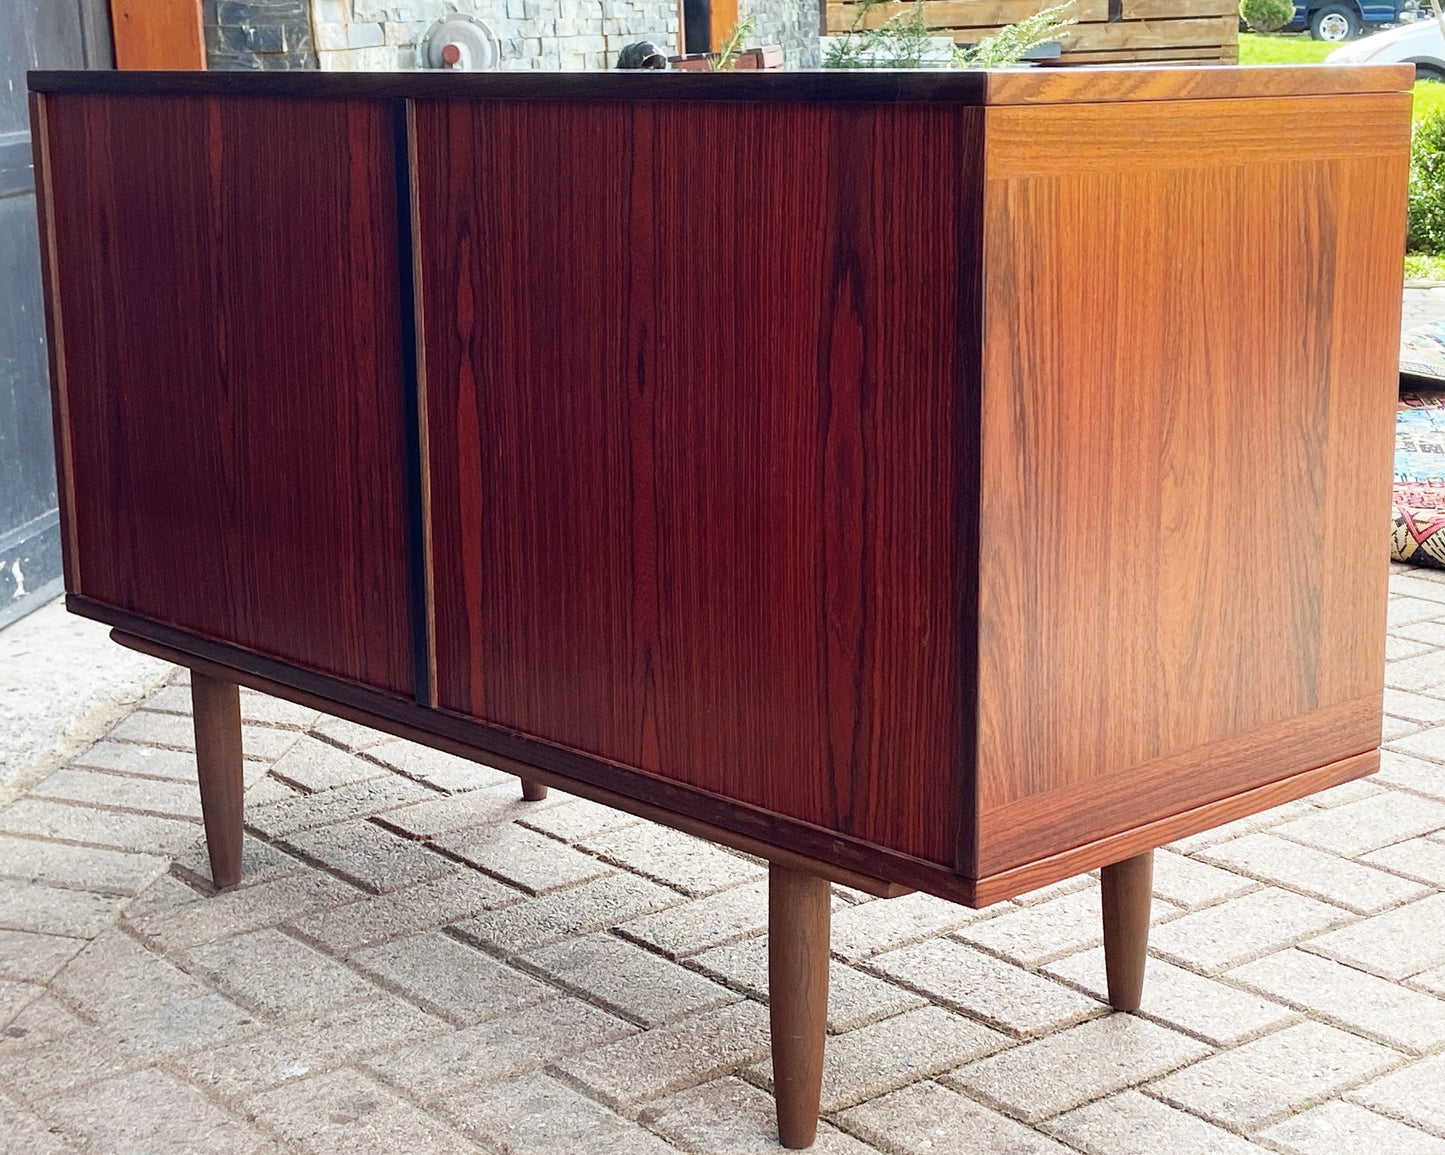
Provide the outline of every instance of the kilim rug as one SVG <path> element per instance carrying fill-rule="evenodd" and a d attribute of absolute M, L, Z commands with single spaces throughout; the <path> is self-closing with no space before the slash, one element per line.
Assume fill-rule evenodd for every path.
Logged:
<path fill-rule="evenodd" d="M 1392 517 L 1391 557 L 1399 561 L 1445 569 L 1445 381 L 1439 389 L 1402 388 L 1397 416 Z"/>
<path fill-rule="evenodd" d="M 1433 322 L 1412 329 L 1402 335 L 1400 354 L 1401 391 L 1397 415 L 1391 542 L 1391 555 L 1394 560 L 1445 569 L 1445 323 Z"/>

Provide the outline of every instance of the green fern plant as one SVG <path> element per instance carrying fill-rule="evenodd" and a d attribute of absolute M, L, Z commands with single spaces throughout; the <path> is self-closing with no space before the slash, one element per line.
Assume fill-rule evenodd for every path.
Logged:
<path fill-rule="evenodd" d="M 866 28 L 865 24 L 873 11 L 885 4 L 888 0 L 864 0 L 858 5 L 852 25 L 844 35 L 832 38 L 822 66 L 833 69 L 881 68 L 920 68 L 932 33 L 926 21 L 922 0 L 918 0 L 911 8 L 894 12 L 878 28 Z"/>
<path fill-rule="evenodd" d="M 974 69 L 1001 68 L 1017 63 L 1033 48 L 1056 39 L 1061 31 L 1078 22 L 1067 14 L 1072 7 L 1072 2 L 1046 9 L 1033 16 L 1001 29 L 998 33 L 966 48 L 954 48 L 954 63 L 956 67 Z"/>
<path fill-rule="evenodd" d="M 1292 0 L 1242 0 L 1240 7 L 1240 14 L 1253 32 L 1265 34 L 1275 32 L 1289 24 L 1294 16 L 1295 7 Z"/>
<path fill-rule="evenodd" d="M 751 15 L 737 22 L 719 51 L 708 63 L 711 71 L 735 71 L 737 60 L 745 40 L 756 30 L 756 22 Z"/>
<path fill-rule="evenodd" d="M 893 13 L 878 28 L 865 28 L 870 14 L 887 0 L 861 0 L 851 27 L 841 36 L 831 38 L 824 62 L 825 69 L 953 67 L 976 69 L 1004 67 L 1018 62 L 1032 48 L 1055 38 L 1060 31 L 1077 22 L 1067 15 L 1073 3 L 1055 6 L 1001 30 L 997 34 L 965 49 L 954 48 L 949 62 L 929 60 L 931 42 L 937 31 L 928 24 L 923 0 Z"/>

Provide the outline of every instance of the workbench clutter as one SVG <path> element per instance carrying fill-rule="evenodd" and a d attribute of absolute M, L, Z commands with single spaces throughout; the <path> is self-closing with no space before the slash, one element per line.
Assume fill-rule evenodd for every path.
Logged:
<path fill-rule="evenodd" d="M 1154 847 L 1371 772 L 1379 762 L 1387 565 L 1379 525 L 1389 498 L 1412 69 L 1324 68 L 518 74 L 31 74 L 69 609 L 113 626 L 116 641 L 191 668 L 201 795 L 215 883 L 238 879 L 243 818 L 239 684 L 517 773 L 531 793 L 554 785 L 770 861 L 770 994 L 779 1136 L 791 1148 L 813 1141 L 824 1051 L 831 881 L 886 897 L 914 890 L 981 906 L 1101 867 L 1109 1000 L 1122 1011 L 1141 1003 Z"/>

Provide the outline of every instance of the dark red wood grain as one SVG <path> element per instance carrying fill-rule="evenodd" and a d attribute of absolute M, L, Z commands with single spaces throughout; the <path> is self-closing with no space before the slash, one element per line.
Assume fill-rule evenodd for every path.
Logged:
<path fill-rule="evenodd" d="M 439 705 L 928 860 L 951 863 L 964 760 L 958 608 L 965 555 L 959 477 L 977 474 L 956 433 L 976 400 L 976 250 L 981 112 L 953 106 L 706 105 L 417 102 L 414 116 Z"/>
<path fill-rule="evenodd" d="M 390 107 L 382 102 L 55 95 L 44 97 L 53 312 L 64 343 L 57 353 L 69 442 L 61 446 L 73 488 L 66 516 L 76 542 L 70 588 L 100 602 L 316 669 L 400 693 L 412 690 L 412 664 L 394 154 Z"/>
<path fill-rule="evenodd" d="M 1118 101 L 1110 72 L 984 109 L 967 82 L 918 79 L 700 86 L 649 99 L 630 81 L 443 83 L 438 77 L 306 82 L 62 79 L 34 100 L 70 606 L 167 657 L 723 841 L 970 902 L 992 902 L 1369 772 L 1378 762 L 1385 556 L 1372 543 L 1387 497 L 1394 330 L 1409 108 L 1403 94 L 1212 99 L 1182 70 Z M 1352 127 L 1325 139 L 1278 125 L 1312 123 L 1323 107 Z M 1227 259 L 1217 240 L 1237 233 L 1249 242 Z"/>

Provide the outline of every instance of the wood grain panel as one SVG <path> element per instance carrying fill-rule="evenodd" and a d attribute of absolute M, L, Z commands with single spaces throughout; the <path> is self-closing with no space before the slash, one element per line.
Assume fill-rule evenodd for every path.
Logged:
<path fill-rule="evenodd" d="M 1341 702 L 1212 742 L 1142 762 L 1108 776 L 1105 790 L 1097 778 L 1084 778 L 984 810 L 979 824 L 988 831 L 1005 832 L 1010 859 L 1022 861 L 1048 856 L 1077 838 L 1083 828 L 1095 839 L 1108 837 L 1138 824 L 1140 815 L 1162 815 L 1193 808 L 1338 759 L 1341 751 L 1368 750 L 1379 744 L 1383 696 L 1377 692 L 1362 698 Z M 997 863 L 986 861 L 983 866 L 1002 869 Z"/>
<path fill-rule="evenodd" d="M 1218 49 L 1226 44 L 1233 50 L 1238 16 L 1209 15 L 1200 18 L 1136 19 L 1125 22 L 1108 22 L 1106 2 L 1093 0 L 1084 8 L 1089 15 L 1057 35 L 1066 60 L 1072 62 L 1076 53 L 1105 51 L 1180 50 L 1206 45 Z M 942 0 L 924 6 L 931 26 L 939 35 L 951 35 L 956 42 L 973 43 L 998 33 L 1011 21 L 1006 14 L 1012 10 L 1037 12 L 1037 5 L 1032 3 L 979 6 L 967 0 Z M 859 5 L 830 3 L 827 7 L 827 34 L 839 34 L 857 28 L 878 28 L 898 12 L 908 13 L 913 5 L 906 4 L 879 6 L 864 13 Z"/>
<path fill-rule="evenodd" d="M 962 447 L 976 393 L 977 298 L 974 291 L 981 112 L 951 106 L 417 104 L 415 114 L 426 346 L 439 705 L 761 808 L 937 862 L 951 862 L 961 769 L 960 568 L 971 550 L 959 522 L 961 479 L 978 465 Z"/>
<path fill-rule="evenodd" d="M 75 542 L 73 454 L 71 446 L 67 391 L 64 384 L 65 370 L 63 321 L 55 299 L 56 236 L 54 228 L 48 138 L 46 96 L 31 92 L 28 99 L 33 144 L 36 187 L 37 223 L 45 306 L 47 364 L 50 382 L 51 410 L 57 479 L 57 493 L 61 524 L 62 565 L 65 589 L 78 590 L 78 550 Z"/>
<path fill-rule="evenodd" d="M 1111 68 L 1122 67 L 1132 63 L 1165 62 L 1170 64 L 1196 62 L 1202 65 L 1233 64 L 1238 60 L 1237 46 L 1233 45 L 1205 46 L 1146 49 L 1122 49 L 1105 51 L 1071 52 L 1067 60 L 1071 66 L 1090 64 L 1107 66 Z"/>
<path fill-rule="evenodd" d="M 205 69 L 207 65 L 200 0 L 110 0 L 111 20 L 117 69 L 138 70 Z"/>
<path fill-rule="evenodd" d="M 1067 155 L 1052 149 L 1062 109 L 990 109 L 986 209 L 986 334 L 981 507 L 978 748 L 981 821 L 975 876 L 989 875 L 1189 805 L 1364 752 L 1378 745 L 1387 564 L 1380 531 L 1389 499 L 1409 103 L 1406 96 L 1301 99 L 1337 124 L 1369 122 L 1379 137 L 1353 152 L 1322 142 L 1319 158 L 1286 141 L 1269 156 L 1244 120 L 1266 119 L 1275 138 L 1295 111 L 1275 100 L 1115 106 L 1109 131 L 1094 135 L 1089 106 L 1077 106 Z M 1172 146 L 1157 126 L 1172 121 Z"/>
<path fill-rule="evenodd" d="M 975 907 L 988 906 L 1181 839 L 1375 773 L 1381 764 L 1379 750 L 1372 750 L 1274 781 L 1267 784 L 1135 826 L 1109 836 L 1094 839 L 1055 854 L 974 880 L 968 902 Z"/>
<path fill-rule="evenodd" d="M 580 100 L 681 101 L 765 101 L 822 103 L 981 102 L 986 80 L 984 72 L 959 70 L 800 70 L 771 69 L 722 72 L 671 70 L 605 70 L 566 72 L 456 72 L 449 70 L 419 70 L 371 73 L 290 71 L 129 73 L 109 71 L 39 71 L 26 74 L 31 92 L 154 95 L 208 95 L 325 98 L 576 101 Z"/>
<path fill-rule="evenodd" d="M 1183 102 L 1144 101 L 1126 108 L 1110 103 L 1079 103 L 1044 108 L 1023 106 L 991 108 L 988 118 L 988 180 L 1043 178 L 1051 174 L 1115 173 L 1124 165 L 1133 170 L 1205 169 L 1245 163 L 1266 166 L 1291 161 L 1398 159 L 1402 128 L 1408 134 L 1409 93 L 1391 92 L 1340 97 L 1259 97 L 1244 108 L 1226 101 L 1194 100 Z M 1309 127 L 1330 114 L 1346 117 L 1337 133 L 1311 133 Z"/>
<path fill-rule="evenodd" d="M 1179 0 L 1122 0 L 1120 7 L 1122 21 L 1165 19 L 1177 17 L 1181 12 Z M 1193 0 L 1187 14 L 1195 18 L 1232 15 L 1238 18 L 1238 5 L 1232 0 Z"/>
<path fill-rule="evenodd" d="M 1191 68 L 1153 66 L 1104 69 L 1035 68 L 986 72 L 959 70 L 895 70 L 691 72 L 599 71 L 548 75 L 512 72 L 441 73 L 435 72 L 351 73 L 339 72 L 193 72 L 37 71 L 26 75 L 32 93 L 342 99 L 478 100 L 799 101 L 814 103 L 1088 103 L 1410 91 L 1414 66 L 1367 64 Z"/>
<path fill-rule="evenodd" d="M 1212 15 L 1195 18 L 1134 20 L 1076 25 L 1059 36 L 1069 52 L 1077 51 L 1175 49 L 1203 46 L 1233 46 L 1237 41 L 1238 15 L 1223 16 Z"/>
<path fill-rule="evenodd" d="M 76 542 L 71 590 L 130 611 L 382 689 L 410 692 L 412 665 L 392 111 L 386 103 L 167 97 L 46 96 L 44 123 L 52 314 L 65 333 L 57 384 L 63 393 L 74 491 L 66 519 Z"/>
<path fill-rule="evenodd" d="M 1181 59 L 1206 53 L 1215 60 L 1237 56 L 1237 10 L 1225 0 L 1140 0 L 1117 7 L 1104 0 L 1076 0 L 1069 13 L 1075 22 L 1057 35 L 1066 63 L 1108 52 L 1125 61 L 1162 54 L 1161 59 Z M 974 43 L 1038 12 L 1041 4 L 1027 0 L 925 0 L 921 7 L 925 21 L 933 29 L 963 43 Z M 877 28 L 890 19 L 914 11 L 914 4 L 899 2 L 881 4 L 869 10 L 851 0 L 824 0 L 821 11 L 824 34 L 840 34 L 856 27 Z"/>
<path fill-rule="evenodd" d="M 923 11 L 930 26 L 940 29 L 971 28 L 994 28 L 1015 23 L 1037 14 L 1039 8 L 1035 0 L 924 0 Z M 910 16 L 916 5 L 901 0 L 876 5 L 864 14 L 861 4 L 833 0 L 825 4 L 827 32 L 845 31 L 853 27 L 878 28 L 893 18 Z M 1105 21 L 1108 16 L 1108 0 L 1078 0 L 1070 14 L 1077 20 Z"/>

